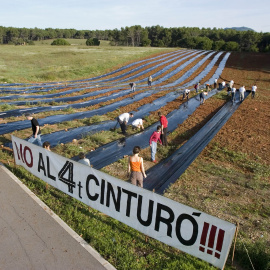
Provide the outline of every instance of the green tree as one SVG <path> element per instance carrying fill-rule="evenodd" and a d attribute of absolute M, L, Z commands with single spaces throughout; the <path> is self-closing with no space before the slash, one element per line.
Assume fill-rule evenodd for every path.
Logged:
<path fill-rule="evenodd" d="M 242 35 L 241 34 L 240 43 L 240 47 L 242 51 L 258 51 L 258 49 L 257 44 L 261 41 L 262 37 L 263 36 L 259 33 L 252 31 L 248 30 L 250 31 L 244 31 Z"/>
<path fill-rule="evenodd" d="M 145 28 L 141 33 L 141 46 L 145 47 L 150 46 L 151 42 L 151 41 L 148 37 L 148 32 Z"/>
<path fill-rule="evenodd" d="M 261 52 L 269 52 L 270 50 L 270 33 L 263 33 L 261 40 L 258 45 L 260 53 Z"/>

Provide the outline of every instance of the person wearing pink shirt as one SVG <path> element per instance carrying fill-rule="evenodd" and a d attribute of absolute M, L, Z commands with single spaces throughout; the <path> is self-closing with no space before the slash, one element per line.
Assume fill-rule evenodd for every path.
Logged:
<path fill-rule="evenodd" d="M 155 156 L 157 149 L 157 142 L 159 141 L 161 145 L 162 143 L 162 142 L 160 138 L 161 132 L 161 126 L 159 126 L 161 125 L 157 126 L 157 131 L 154 131 L 150 138 L 149 142 L 151 149 L 151 161 L 155 163 L 156 162 L 155 158 Z"/>

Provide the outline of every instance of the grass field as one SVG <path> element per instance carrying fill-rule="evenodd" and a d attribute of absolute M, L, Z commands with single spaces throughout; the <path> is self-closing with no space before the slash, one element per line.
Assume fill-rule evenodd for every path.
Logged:
<path fill-rule="evenodd" d="M 258 75 L 247 74 L 247 80 L 253 81 L 258 77 L 258 88 L 264 87 L 264 92 L 260 92 L 254 101 L 248 99 L 243 103 L 235 114 L 174 185 L 166 192 L 165 196 L 233 223 L 240 221 L 240 232 L 236 248 L 235 263 L 232 267 L 230 257 L 225 269 L 252 269 L 245 248 L 247 248 L 256 269 L 268 270 L 270 266 L 269 237 L 270 212 L 269 197 L 269 159 L 263 150 L 269 139 L 267 132 L 267 120 L 264 126 L 258 121 L 269 114 L 269 106 L 267 112 L 267 102 L 269 102 L 269 92 L 268 73 L 263 72 Z M 14 167 L 12 154 L 0 150 L 0 160 L 70 226 L 111 263 L 118 269 L 216 269 L 208 264 L 152 239 L 146 239 L 144 235 L 115 220 L 96 211 L 52 188 L 46 189 L 45 184 L 22 168 Z M 111 47 L 106 43 L 97 48 L 85 46 L 83 40 L 70 40 L 71 46 L 65 47 L 50 46 L 51 41 L 38 42 L 33 46 L 0 46 L 0 82 L 30 82 L 68 80 L 93 77 L 114 69 L 121 65 L 171 49 Z M 227 97 L 224 91 L 210 99 L 185 121 L 179 128 L 169 135 L 169 148 L 158 150 L 157 159 L 165 158 L 194 134 L 216 110 L 226 102 Z M 78 144 L 86 149 L 94 148 L 123 136 L 109 131 L 90 136 L 74 143 L 57 146 L 53 151 L 69 157 L 79 153 Z M 116 116 L 112 113 L 103 118 L 82 120 L 44 127 L 43 131 L 48 132 L 69 127 L 89 124 L 103 120 L 112 119 Z M 125 180 L 127 163 L 126 159 L 122 159 L 103 169 L 107 172 Z M 149 160 L 149 148 L 141 152 L 147 166 L 153 166 Z M 155 112 L 149 116 L 147 126 L 158 120 Z M 17 132 L 16 136 L 25 138 L 31 129 Z M 175 105 L 172 101 L 164 110 L 171 111 Z M 237 84 L 244 83 L 244 79 L 239 75 Z M 1 143 L 7 140 L 6 135 L 1 137 Z M 257 144 L 259 136 L 263 142 Z M 239 74 L 245 73 L 239 67 Z M 249 119 L 250 111 L 254 117 Z"/>
<path fill-rule="evenodd" d="M 85 40 L 77 39 L 68 40 L 72 46 L 51 46 L 51 40 L 35 42 L 35 45 L 18 46 L 10 45 L 1 45 L 0 50 L 0 82 L 15 83 L 37 82 L 60 81 L 71 80 L 83 78 L 88 78 L 100 75 L 126 63 L 139 58 L 141 59 L 147 56 L 165 51 L 170 51 L 174 49 L 142 47 L 117 47 L 109 46 L 108 42 L 102 40 L 100 46 L 96 47 L 90 47 L 85 45 Z"/>

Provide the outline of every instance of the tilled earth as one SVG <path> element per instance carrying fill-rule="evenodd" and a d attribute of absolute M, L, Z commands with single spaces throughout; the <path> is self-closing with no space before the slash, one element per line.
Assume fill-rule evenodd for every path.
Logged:
<path fill-rule="evenodd" d="M 270 112 L 269 108 L 270 92 L 270 55 L 254 53 L 232 53 L 218 82 L 234 80 L 237 88 L 243 85 L 250 91 L 252 84 L 257 83 L 258 89 L 254 100 L 249 95 L 233 115 L 210 143 L 185 172 L 167 191 L 164 195 L 170 198 L 231 222 L 240 224 L 240 231 L 246 234 L 248 239 L 254 240 L 265 239 L 270 243 L 270 207 L 269 200 L 270 194 L 269 169 L 267 174 L 265 168 L 269 167 L 270 161 L 269 155 L 270 151 Z M 227 101 L 225 91 L 223 96 L 213 97 L 209 99 L 201 106 L 169 136 L 169 148 L 158 147 L 157 162 L 167 156 L 184 143 L 204 125 Z M 122 161 L 116 162 L 104 168 L 108 172 L 123 180 L 127 180 L 126 169 L 126 157 Z M 116 117 L 119 113 L 136 110 L 139 106 L 152 102 L 157 98 L 165 93 L 158 93 L 133 104 L 122 107 L 115 112 L 110 113 L 110 117 Z M 160 109 L 165 115 L 179 107 L 182 102 L 180 97 Z M 150 149 L 146 148 L 141 153 L 145 161 L 145 168 L 147 169 L 155 165 L 150 161 Z M 152 121 L 158 121 L 157 112 L 152 112 L 148 118 Z M 215 71 L 214 67 L 210 72 L 201 82 L 202 84 L 210 78 Z M 178 78 L 185 73 L 186 69 L 177 74 Z M 171 92 L 176 89 L 167 89 Z M 176 79 L 171 77 L 170 81 Z M 95 106 L 104 106 L 105 104 Z"/>
<path fill-rule="evenodd" d="M 240 224 L 240 233 L 245 234 L 252 241 L 264 239 L 270 243 L 270 205 L 269 201 L 270 191 L 269 170 L 265 174 L 265 168 L 269 168 L 270 162 L 270 112 L 269 108 L 270 92 L 270 55 L 252 53 L 246 54 L 232 53 L 228 61 L 219 81 L 223 80 L 227 81 L 234 80 L 237 88 L 244 84 L 249 91 L 255 82 L 258 87 L 254 100 L 250 94 L 211 142 L 185 172 L 167 191 L 164 195 L 170 198 L 231 222 Z M 158 161 L 175 149 L 179 147 L 202 127 L 227 101 L 224 93 L 223 98 L 214 97 L 207 100 L 204 105 L 199 107 L 173 134 L 169 135 L 170 150 L 160 147 L 157 156 Z M 127 180 L 126 170 L 123 166 L 124 162 L 115 162 L 104 169 L 110 173 L 122 179 Z M 164 106 L 161 110 L 165 115 L 178 107 L 181 103 L 180 98 Z M 145 168 L 148 169 L 154 165 L 150 160 L 150 148 L 146 148 L 141 153 L 145 161 Z M 126 110 L 133 110 L 134 106 L 126 106 Z M 149 116 L 157 120 L 156 112 Z"/>

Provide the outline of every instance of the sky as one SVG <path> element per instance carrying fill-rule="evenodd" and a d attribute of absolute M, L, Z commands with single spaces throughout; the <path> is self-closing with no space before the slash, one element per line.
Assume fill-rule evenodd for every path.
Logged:
<path fill-rule="evenodd" d="M 270 32 L 270 21 L 269 17 L 270 9 L 270 0 L 154 0 L 52 0 L 10 0 L 1 2 L 0 17 L 0 26 L 8 27 L 27 28 L 52 28 L 84 30 L 92 30 L 119 29 L 126 26 L 139 25 L 143 27 L 159 25 L 167 28 L 174 27 L 224 28 L 229 27 L 248 27 L 258 32 Z"/>

